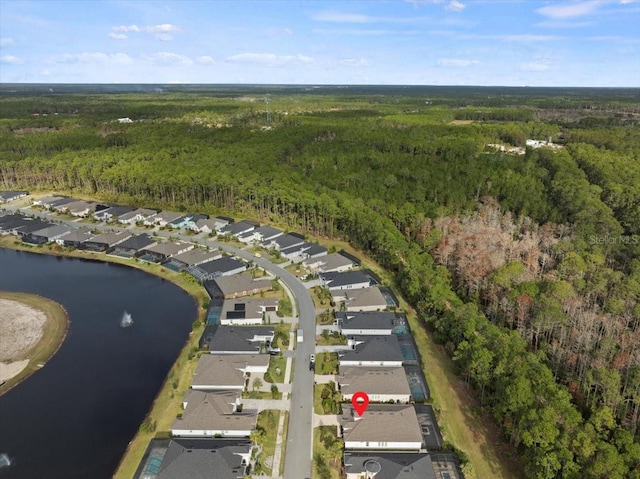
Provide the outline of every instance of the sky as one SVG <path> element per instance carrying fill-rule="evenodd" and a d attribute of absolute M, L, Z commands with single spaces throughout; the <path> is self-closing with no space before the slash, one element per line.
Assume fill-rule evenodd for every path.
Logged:
<path fill-rule="evenodd" d="M 26 0 L 0 0 L 0 83 L 192 83 L 463 85 L 640 87 L 640 0 L 396 0 L 362 1 L 182 0 L 178 1 Z"/>

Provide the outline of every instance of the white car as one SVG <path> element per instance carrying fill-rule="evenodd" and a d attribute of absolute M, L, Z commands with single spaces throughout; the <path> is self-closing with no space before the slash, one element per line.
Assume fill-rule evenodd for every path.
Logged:
<path fill-rule="evenodd" d="M 311 354 L 310 356 L 310 360 L 311 362 L 315 362 L 315 354 Z"/>

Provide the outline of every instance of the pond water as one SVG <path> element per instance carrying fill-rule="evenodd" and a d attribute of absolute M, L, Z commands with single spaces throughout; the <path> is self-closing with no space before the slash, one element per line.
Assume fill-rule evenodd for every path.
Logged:
<path fill-rule="evenodd" d="M 12 465 L 0 468 L 0 478 L 33 479 L 111 478 L 126 448 L 152 404 L 169 370 L 187 339 L 197 313 L 194 299 L 171 283 L 138 270 L 114 264 L 20 252 L 0 248 L 0 290 L 34 293 L 53 299 L 64 306 L 71 322 L 67 337 L 59 350 L 43 368 L 0 398 L 0 455 L 6 454 Z M 132 325 L 123 329 L 120 324 L 125 311 L 131 315 Z"/>

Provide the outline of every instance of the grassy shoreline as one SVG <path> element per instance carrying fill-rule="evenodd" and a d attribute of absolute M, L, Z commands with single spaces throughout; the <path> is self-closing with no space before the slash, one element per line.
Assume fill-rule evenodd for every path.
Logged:
<path fill-rule="evenodd" d="M 0 291 L 0 299 L 12 300 L 45 314 L 46 318 L 41 337 L 35 345 L 24 355 L 29 361 L 28 365 L 19 373 L 0 386 L 0 396 L 6 393 L 43 367 L 48 360 L 52 358 L 62 345 L 67 334 L 69 326 L 69 321 L 67 312 L 62 305 L 48 298 L 33 294 L 17 292 Z"/>
<path fill-rule="evenodd" d="M 117 479 L 132 479 L 150 441 L 156 437 L 167 437 L 172 423 L 181 409 L 182 396 L 188 388 L 196 366 L 199 355 L 197 351 L 200 336 L 203 328 L 206 311 L 205 307 L 209 298 L 204 288 L 191 278 L 158 265 L 92 252 L 61 248 L 54 245 L 32 246 L 24 244 L 15 236 L 2 236 L 0 240 L 0 247 L 40 254 L 68 257 L 119 264 L 139 269 L 171 282 L 189 294 L 197 304 L 197 318 L 193 319 L 196 324 L 167 375 L 146 417 L 136 434 L 129 443 L 113 476 Z"/>

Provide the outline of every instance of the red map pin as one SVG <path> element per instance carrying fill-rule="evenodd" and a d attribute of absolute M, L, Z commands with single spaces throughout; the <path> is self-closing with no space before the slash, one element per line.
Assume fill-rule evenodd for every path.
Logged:
<path fill-rule="evenodd" d="M 364 392 L 360 391 L 353 394 L 351 402 L 353 407 L 359 416 L 363 415 L 367 408 L 369 403 L 369 396 Z"/>

